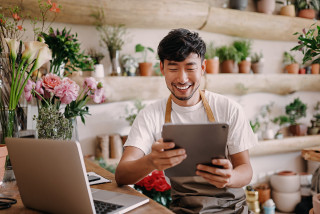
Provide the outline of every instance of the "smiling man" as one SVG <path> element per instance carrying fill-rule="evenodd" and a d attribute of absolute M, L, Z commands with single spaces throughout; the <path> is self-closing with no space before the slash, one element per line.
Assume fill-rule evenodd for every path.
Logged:
<path fill-rule="evenodd" d="M 154 170 L 164 170 L 177 165 L 185 159 L 188 153 L 183 149 L 170 150 L 175 146 L 174 142 L 164 143 L 161 137 L 163 123 L 194 123 L 223 122 L 229 124 L 229 130 L 226 155 L 229 159 L 213 159 L 212 163 L 220 168 L 198 164 L 196 172 L 197 176 L 171 179 L 173 201 L 170 208 L 177 213 L 249 213 L 246 205 L 244 192 L 242 188 L 250 182 L 252 175 L 252 170 L 249 158 L 248 149 L 256 143 L 256 139 L 241 107 L 235 102 L 226 97 L 212 92 L 199 90 L 201 78 L 204 74 L 206 62 L 204 58 L 206 47 L 204 42 L 197 34 L 185 29 L 174 29 L 159 43 L 158 52 L 160 60 L 160 68 L 171 94 L 168 99 L 163 99 L 148 106 L 141 111 L 135 120 L 126 143 L 124 153 L 116 171 L 116 180 L 119 185 L 136 183 Z"/>

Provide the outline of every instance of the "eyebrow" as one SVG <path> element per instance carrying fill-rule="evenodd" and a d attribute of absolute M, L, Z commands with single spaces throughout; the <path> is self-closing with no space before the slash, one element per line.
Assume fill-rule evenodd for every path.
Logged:
<path fill-rule="evenodd" d="M 168 62 L 168 65 L 179 65 L 175 62 Z M 194 62 L 190 62 L 185 65 L 196 65 L 196 63 Z"/>

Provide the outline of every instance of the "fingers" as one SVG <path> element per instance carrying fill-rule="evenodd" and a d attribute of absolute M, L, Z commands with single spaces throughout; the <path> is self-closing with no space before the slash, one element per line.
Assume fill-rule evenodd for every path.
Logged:
<path fill-rule="evenodd" d="M 166 150 L 168 150 L 174 148 L 175 144 L 172 142 L 168 142 L 164 143 L 161 138 L 159 141 L 155 142 L 152 146 L 152 150 L 155 150 L 159 152 Z"/>
<path fill-rule="evenodd" d="M 212 159 L 212 164 L 215 165 L 222 166 L 222 168 L 227 169 L 231 169 L 233 168 L 231 163 L 230 160 L 226 159 Z"/>

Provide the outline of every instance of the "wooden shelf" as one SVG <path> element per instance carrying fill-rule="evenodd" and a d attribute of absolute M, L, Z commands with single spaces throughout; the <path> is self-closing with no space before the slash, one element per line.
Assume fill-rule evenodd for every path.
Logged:
<path fill-rule="evenodd" d="M 264 92 L 284 95 L 292 93 L 296 91 L 320 91 L 320 75 L 304 75 L 282 74 L 218 74 L 214 75 L 210 74 L 203 77 L 201 85 L 201 88 L 221 94 L 229 94 L 242 95 L 259 92 Z M 168 97 L 169 91 L 166 86 L 164 78 L 159 76 L 145 77 L 137 77 L 106 77 L 98 80 L 103 82 L 107 97 L 108 102 L 113 102 L 139 99 L 146 100 L 163 98 Z M 84 77 L 72 77 L 80 86 L 83 83 Z"/>
<path fill-rule="evenodd" d="M 304 149 L 310 147 L 319 146 L 320 144 L 320 135 L 308 135 L 310 136 L 292 137 L 288 137 L 283 139 L 273 140 L 259 141 L 257 145 L 251 149 L 249 150 L 250 156 L 259 156 L 276 154 L 283 153 L 302 151 Z"/>
<path fill-rule="evenodd" d="M 316 21 L 302 18 L 274 15 L 268 15 L 260 13 L 219 8 L 216 7 L 208 1 L 190 0 L 177 0 L 173 1 L 167 0 L 123 0 L 119 1 L 109 0 L 100 1 L 74 0 L 59 0 L 58 3 L 63 7 L 55 21 L 66 23 L 88 25 L 92 25 L 95 21 L 91 14 L 102 8 L 106 17 L 106 24 L 124 24 L 130 28 L 161 28 L 168 29 L 184 27 L 184 28 L 204 30 L 204 31 L 254 39 L 289 41 L 297 41 L 297 37 L 292 34 L 300 31 L 304 28 L 310 27 Z M 12 7 L 17 5 L 23 8 L 24 14 L 33 14 L 39 17 L 39 12 L 37 0 L 17 1 L 0 0 L 0 4 L 2 8 Z M 320 23 L 318 20 L 316 24 Z"/>

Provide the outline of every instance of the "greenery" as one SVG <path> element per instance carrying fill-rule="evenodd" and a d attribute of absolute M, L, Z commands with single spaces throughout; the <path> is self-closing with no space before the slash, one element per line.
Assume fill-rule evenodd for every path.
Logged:
<path fill-rule="evenodd" d="M 258 53 L 255 52 L 255 54 L 254 52 L 252 56 L 251 54 L 251 61 L 252 63 L 256 63 L 260 62 L 260 61 L 263 57 L 263 53 L 262 52 Z"/>
<path fill-rule="evenodd" d="M 91 57 L 84 54 L 85 53 L 80 53 L 77 58 L 78 58 L 78 59 L 75 65 L 76 68 L 82 71 L 92 71 L 94 70 L 94 66 L 95 62 Z"/>
<path fill-rule="evenodd" d="M 213 42 L 210 42 L 207 46 L 206 48 L 205 59 L 212 59 L 217 56 L 218 56 L 217 53 L 217 48 L 215 47 Z"/>
<path fill-rule="evenodd" d="M 295 4 L 297 9 L 299 10 L 306 9 L 313 9 L 317 11 L 319 11 L 320 8 L 319 4 L 319 0 L 295 0 Z"/>
<path fill-rule="evenodd" d="M 37 123 L 36 127 L 38 131 L 38 138 L 45 139 L 58 139 L 63 140 L 70 139 L 72 135 L 72 131 L 73 127 L 69 120 L 65 118 L 61 112 L 54 106 L 52 105 L 47 106 L 49 107 L 43 107 L 39 109 L 39 113 L 38 117 L 34 116 L 34 121 L 35 119 Z"/>
<path fill-rule="evenodd" d="M 129 111 L 127 107 L 126 110 L 126 114 L 129 115 L 125 118 L 129 123 L 131 127 L 137 115 L 145 106 L 146 105 L 142 104 L 141 100 L 136 100 L 134 103 L 134 108 L 133 108 Z"/>
<path fill-rule="evenodd" d="M 228 60 L 232 60 L 236 62 L 239 62 L 240 58 L 238 53 L 234 46 L 223 46 L 217 49 L 217 54 L 219 57 L 220 62 L 222 62 Z"/>
<path fill-rule="evenodd" d="M 140 44 L 137 44 L 135 47 L 135 52 L 137 52 L 138 54 L 138 52 L 142 53 L 142 56 L 143 62 L 147 62 L 147 54 L 149 50 L 150 52 L 154 53 L 154 51 L 151 47 L 147 47 Z"/>
<path fill-rule="evenodd" d="M 297 62 L 294 57 L 293 55 L 286 51 L 285 53 L 284 51 L 283 58 L 283 63 L 286 65 L 297 63 Z"/>
<path fill-rule="evenodd" d="M 242 61 L 246 60 L 246 58 L 250 56 L 252 43 L 250 40 L 238 40 L 233 42 L 233 45 L 237 51 L 239 55 L 240 59 L 240 61 Z"/>
<path fill-rule="evenodd" d="M 260 124 L 258 120 L 256 118 L 255 122 L 250 121 L 250 125 L 254 133 L 257 133 L 260 127 Z"/>
<path fill-rule="evenodd" d="M 94 48 L 90 48 L 88 52 L 88 54 L 93 60 L 95 65 L 96 64 L 100 64 L 101 60 L 104 58 L 104 54 L 100 52 L 97 52 Z"/>
<path fill-rule="evenodd" d="M 315 28 L 313 28 L 314 24 L 309 28 L 307 32 L 306 29 L 303 29 L 301 34 L 297 32 L 293 35 L 299 35 L 298 38 L 298 42 L 299 44 L 291 49 L 292 50 L 297 51 L 301 51 L 304 55 L 303 60 L 303 64 L 304 64 L 309 61 L 312 60 L 312 64 L 315 64 L 320 63 L 320 56 L 319 58 L 320 50 L 320 33 L 319 35 L 320 25 Z"/>
<path fill-rule="evenodd" d="M 302 102 L 301 101 L 299 98 L 295 98 L 294 101 L 285 107 L 286 113 L 288 118 L 287 119 L 291 126 L 297 124 L 297 120 L 303 117 L 307 117 L 306 116 L 307 105 Z"/>

